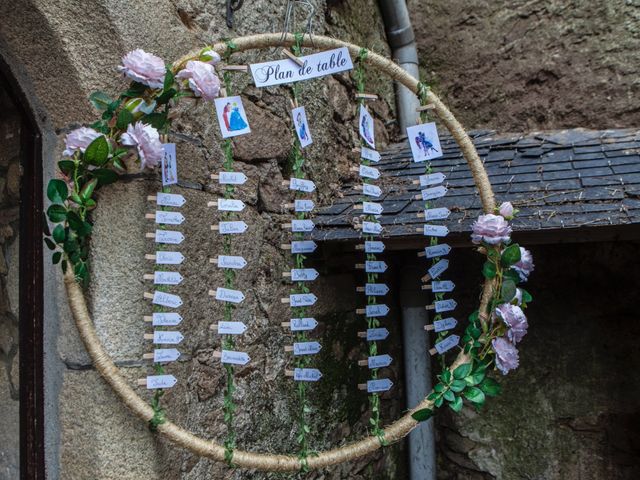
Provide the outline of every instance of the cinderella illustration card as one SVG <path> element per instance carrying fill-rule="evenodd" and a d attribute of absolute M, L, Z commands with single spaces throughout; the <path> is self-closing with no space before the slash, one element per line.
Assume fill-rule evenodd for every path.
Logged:
<path fill-rule="evenodd" d="M 165 143 L 163 145 L 164 153 L 161 164 L 162 170 L 162 182 L 163 186 L 166 186 L 178 183 L 176 152 L 176 147 L 175 143 Z"/>
<path fill-rule="evenodd" d="M 407 132 L 408 140 L 410 144 L 414 162 L 422 162 L 443 156 L 435 123 L 429 123 L 417 125 L 407 128 Z"/>
<path fill-rule="evenodd" d="M 215 99 L 215 104 L 217 116 L 223 138 L 227 138 L 250 133 L 250 129 L 244 107 L 240 96 L 233 96 L 231 97 L 221 97 Z"/>
<path fill-rule="evenodd" d="M 364 140 L 371 148 L 375 149 L 374 127 L 374 123 L 373 118 L 368 111 L 364 105 L 360 105 L 359 126 L 359 131 L 360 135 Z"/>
<path fill-rule="evenodd" d="M 306 115 L 305 108 L 303 107 L 299 107 L 292 110 L 291 112 L 297 136 L 300 142 L 301 147 L 304 148 L 312 143 L 311 134 Z"/>

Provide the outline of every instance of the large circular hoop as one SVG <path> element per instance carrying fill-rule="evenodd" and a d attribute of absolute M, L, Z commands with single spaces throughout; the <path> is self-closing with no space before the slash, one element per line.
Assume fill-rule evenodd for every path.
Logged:
<path fill-rule="evenodd" d="M 124 379 L 98 337 L 89 313 L 83 291 L 69 269 L 64 279 L 70 306 L 80 336 L 97 370 L 129 409 L 147 423 L 155 414 L 150 405 L 142 399 Z M 455 117 L 433 92 L 429 90 L 426 100 L 435 107 L 435 112 L 457 142 L 472 173 L 485 213 L 491 213 L 495 207 L 494 195 L 485 169 L 471 140 Z M 221 462 L 225 461 L 225 448 L 214 441 L 203 439 L 169 421 L 158 426 L 158 431 L 174 443 L 196 454 Z M 319 452 L 317 456 L 307 457 L 308 468 L 316 469 L 352 460 L 377 450 L 382 446 L 377 436 L 370 436 L 334 449 Z M 297 456 L 260 453 L 238 450 L 234 450 L 233 464 L 242 468 L 276 472 L 299 471 L 302 465 Z M 231 40 L 235 44 L 234 53 L 250 50 L 274 47 L 287 47 L 296 43 L 292 34 L 273 33 L 241 37 Z M 370 51 L 364 61 L 417 94 L 418 90 L 418 81 L 389 59 Z M 433 402 L 426 399 L 402 417 L 384 429 L 384 438 L 387 443 L 393 443 L 405 437 L 418 423 L 410 416 L 413 411 L 431 407 Z M 322 36 L 304 37 L 303 46 L 318 49 L 347 47 L 353 57 L 357 57 L 362 47 L 340 40 Z M 486 279 L 479 309 L 481 316 L 485 312 L 492 292 L 492 281 Z M 470 361 L 469 356 L 461 352 L 450 368 Z M 193 52 L 174 63 L 176 67 L 197 56 L 199 52 Z M 212 48 L 222 55 L 227 49 L 227 43 L 217 43 Z"/>

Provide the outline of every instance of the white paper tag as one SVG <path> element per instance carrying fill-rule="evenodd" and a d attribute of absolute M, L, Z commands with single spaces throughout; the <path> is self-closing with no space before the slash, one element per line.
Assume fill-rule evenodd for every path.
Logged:
<path fill-rule="evenodd" d="M 383 261 L 366 261 L 365 264 L 365 272 L 368 273 L 382 273 L 386 271 L 388 267 L 386 263 Z"/>
<path fill-rule="evenodd" d="M 425 189 L 421 191 L 422 200 L 426 201 L 435 199 L 440 198 L 446 195 L 447 191 L 447 187 L 441 186 Z"/>
<path fill-rule="evenodd" d="M 243 221 L 222 221 L 218 223 L 219 227 L 219 234 L 240 234 L 245 232 L 248 228 L 247 224 Z"/>
<path fill-rule="evenodd" d="M 455 300 L 451 299 L 446 299 L 448 300 L 443 300 L 435 301 L 434 303 L 435 307 L 435 311 L 436 313 L 440 313 L 454 310 L 457 306 L 457 302 Z"/>
<path fill-rule="evenodd" d="M 363 213 L 367 214 L 378 215 L 382 214 L 383 210 L 383 206 L 381 204 L 372 202 L 366 202 L 366 201 L 362 203 L 362 207 Z"/>
<path fill-rule="evenodd" d="M 318 323 L 314 318 L 306 317 L 304 318 L 292 318 L 290 322 L 290 327 L 291 331 L 309 331 L 315 329 Z"/>
<path fill-rule="evenodd" d="M 291 241 L 291 250 L 292 254 L 303 253 L 311 253 L 315 251 L 318 245 L 313 241 L 306 240 L 304 241 Z"/>
<path fill-rule="evenodd" d="M 246 331 L 247 327 L 243 322 L 235 321 L 218 321 L 218 333 L 228 335 L 237 335 L 242 334 Z"/>
<path fill-rule="evenodd" d="M 314 382 L 319 380 L 322 376 L 320 370 L 312 368 L 294 368 L 294 381 L 309 381 Z"/>
<path fill-rule="evenodd" d="M 154 312 L 152 315 L 152 326 L 174 326 L 178 325 L 183 321 L 182 316 L 175 312 Z"/>
<path fill-rule="evenodd" d="M 362 227 L 363 233 L 368 234 L 379 234 L 382 232 L 383 228 L 381 224 L 376 222 L 364 221 L 362 223 Z"/>
<path fill-rule="evenodd" d="M 153 353 L 153 362 L 158 363 L 170 362 L 178 360 L 180 356 L 180 352 L 176 349 L 155 349 Z"/>
<path fill-rule="evenodd" d="M 435 185 L 443 182 L 447 177 L 443 174 L 439 172 L 435 173 L 422 175 L 419 178 L 421 188 L 422 187 L 426 187 L 431 185 Z"/>
<path fill-rule="evenodd" d="M 367 390 L 369 393 L 382 392 L 390 390 L 393 386 L 393 382 L 389 379 L 378 379 L 374 380 L 369 380 L 367 383 Z"/>
<path fill-rule="evenodd" d="M 361 150 L 361 158 L 363 158 L 373 162 L 379 162 L 381 158 L 380 153 L 375 150 L 366 147 L 362 147 Z"/>
<path fill-rule="evenodd" d="M 294 208 L 296 212 L 311 212 L 314 208 L 315 206 L 313 201 L 311 200 L 297 199 L 294 202 Z"/>
<path fill-rule="evenodd" d="M 427 258 L 432 258 L 444 256 L 448 254 L 451 250 L 451 247 L 447 244 L 440 244 L 432 246 L 425 248 L 425 253 Z"/>
<path fill-rule="evenodd" d="M 155 243 L 172 244 L 181 244 L 185 237 L 182 233 L 178 231 L 159 230 L 160 229 L 155 232 Z"/>
<path fill-rule="evenodd" d="M 176 145 L 173 143 L 166 143 L 161 146 L 163 146 L 164 154 L 161 162 L 162 174 L 162 183 L 164 187 L 178 183 L 177 164 Z"/>
<path fill-rule="evenodd" d="M 429 267 L 428 272 L 432 279 L 434 279 L 438 277 L 445 271 L 446 271 L 449 265 L 449 261 L 446 259 L 442 259 L 430 268 Z"/>
<path fill-rule="evenodd" d="M 384 252 L 385 248 L 384 242 L 380 241 L 365 241 L 365 252 L 368 253 L 380 253 Z"/>
<path fill-rule="evenodd" d="M 425 217 L 425 221 L 439 220 L 443 220 L 448 218 L 451 212 L 448 208 L 443 207 L 439 208 L 427 209 L 424 212 Z"/>
<path fill-rule="evenodd" d="M 310 306 L 315 304 L 318 298 L 314 294 L 308 293 L 304 293 L 300 294 L 293 294 L 289 295 L 291 307 L 297 307 Z"/>
<path fill-rule="evenodd" d="M 377 179 L 380 177 L 380 171 L 376 168 L 364 165 L 360 165 L 359 170 L 359 175 L 364 178 Z"/>
<path fill-rule="evenodd" d="M 454 317 L 450 317 L 434 321 L 434 330 L 436 333 L 453 329 L 457 326 L 457 321 Z"/>
<path fill-rule="evenodd" d="M 379 317 L 386 316 L 390 311 L 389 307 L 383 304 L 376 305 L 367 305 L 365 309 L 365 313 L 367 317 Z"/>
<path fill-rule="evenodd" d="M 146 376 L 146 385 L 147 389 L 164 389 L 173 387 L 177 383 L 177 379 L 172 375 L 156 375 L 152 376 Z"/>
<path fill-rule="evenodd" d="M 248 354 L 244 352 L 235 351 L 227 350 L 221 350 L 221 363 L 243 365 L 247 364 L 251 360 Z"/>
<path fill-rule="evenodd" d="M 156 251 L 156 264 L 173 264 L 175 265 L 180 264 L 184 261 L 185 257 L 179 252 L 169 251 Z"/>
<path fill-rule="evenodd" d="M 320 274 L 316 270 L 312 268 L 306 269 L 292 269 L 290 273 L 291 273 L 291 281 L 312 281 L 316 279 Z"/>
<path fill-rule="evenodd" d="M 382 191 L 380 187 L 370 184 L 362 184 L 363 193 L 368 196 L 376 197 L 380 197 L 382 195 Z"/>
<path fill-rule="evenodd" d="M 180 307 L 183 303 L 180 296 L 164 292 L 156 291 L 154 293 L 152 302 L 155 304 L 167 307 L 176 308 Z"/>
<path fill-rule="evenodd" d="M 392 362 L 392 357 L 387 354 L 382 355 L 372 356 L 368 357 L 368 368 L 370 369 L 383 368 L 389 366 Z"/>
<path fill-rule="evenodd" d="M 163 285 L 179 285 L 183 281 L 183 277 L 178 272 L 160 271 L 154 271 L 154 284 Z"/>
<path fill-rule="evenodd" d="M 156 330 L 153 334 L 153 344 L 177 344 L 181 343 L 184 338 L 180 331 L 160 331 Z"/>
<path fill-rule="evenodd" d="M 291 178 L 289 186 L 290 190 L 306 192 L 313 192 L 316 188 L 314 182 L 309 180 L 296 178 Z"/>
<path fill-rule="evenodd" d="M 458 345 L 460 337 L 456 335 L 451 335 L 439 342 L 434 345 L 436 351 L 440 354 L 442 354 Z"/>
<path fill-rule="evenodd" d="M 155 222 L 159 224 L 163 224 L 178 225 L 182 224 L 186 218 L 179 212 L 165 211 L 155 211 Z"/>
<path fill-rule="evenodd" d="M 433 281 L 432 284 L 432 290 L 434 293 L 438 293 L 449 292 L 453 291 L 455 287 L 455 285 L 453 281 L 445 280 L 441 280 L 443 281 Z"/>
<path fill-rule="evenodd" d="M 241 200 L 229 199 L 217 199 L 217 207 L 219 211 L 232 211 L 237 212 L 241 211 L 245 208 L 245 204 Z"/>
<path fill-rule="evenodd" d="M 291 221 L 292 228 L 292 232 L 311 232 L 315 226 L 312 220 L 305 219 L 301 220 L 295 219 Z"/>
<path fill-rule="evenodd" d="M 440 237 L 445 237 L 449 232 L 448 228 L 444 226 L 440 225 L 425 224 L 423 227 L 423 233 L 425 236 Z"/>
<path fill-rule="evenodd" d="M 244 173 L 240 172 L 219 172 L 219 183 L 224 184 L 241 185 L 245 183 L 248 179 Z"/>
<path fill-rule="evenodd" d="M 241 303 L 245 298 L 244 294 L 241 291 L 219 287 L 218 287 L 216 291 L 216 295 L 215 296 L 216 300 L 234 303 Z"/>
<path fill-rule="evenodd" d="M 295 342 L 293 345 L 293 351 L 294 355 L 307 355 L 316 354 L 320 352 L 321 348 L 321 344 L 315 341 L 309 342 Z"/>
<path fill-rule="evenodd" d="M 218 255 L 218 267 L 222 268 L 239 269 L 243 269 L 247 264 L 246 260 L 242 256 L 238 256 Z"/>
<path fill-rule="evenodd" d="M 157 200 L 157 205 L 164 206 L 179 207 L 183 206 L 186 202 L 185 198 L 179 194 L 175 194 L 159 192 L 156 194 Z"/>
<path fill-rule="evenodd" d="M 388 329 L 384 328 L 371 328 L 366 330 L 366 337 L 367 341 L 378 341 L 385 340 L 389 335 Z"/>
<path fill-rule="evenodd" d="M 367 283 L 365 286 L 365 295 L 370 296 L 384 296 L 389 292 L 389 288 L 386 284 L 382 283 Z"/>

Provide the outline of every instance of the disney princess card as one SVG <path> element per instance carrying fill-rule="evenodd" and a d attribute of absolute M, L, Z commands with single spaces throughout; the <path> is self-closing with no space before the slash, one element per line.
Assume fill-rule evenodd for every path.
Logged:
<path fill-rule="evenodd" d="M 234 96 L 230 97 L 221 97 L 215 99 L 215 104 L 217 116 L 221 132 L 223 138 L 227 138 L 250 133 L 250 129 L 244 107 L 240 96 Z"/>
<path fill-rule="evenodd" d="M 435 122 L 417 125 L 407 128 L 407 132 L 408 140 L 410 144 L 414 162 L 422 162 L 440 157 L 443 155 L 436 127 Z"/>
<path fill-rule="evenodd" d="M 359 131 L 360 135 L 364 140 L 371 148 L 375 149 L 374 127 L 374 123 L 373 118 L 368 111 L 364 105 L 360 105 L 359 126 Z"/>
<path fill-rule="evenodd" d="M 177 169 L 176 148 L 175 143 L 165 143 L 163 145 L 164 153 L 161 164 L 162 170 L 162 182 L 163 186 L 166 186 L 178 183 Z"/>
<path fill-rule="evenodd" d="M 312 143 L 311 134 L 306 115 L 305 108 L 303 107 L 299 107 L 292 110 L 291 112 L 297 136 L 300 142 L 301 147 L 304 148 Z"/>

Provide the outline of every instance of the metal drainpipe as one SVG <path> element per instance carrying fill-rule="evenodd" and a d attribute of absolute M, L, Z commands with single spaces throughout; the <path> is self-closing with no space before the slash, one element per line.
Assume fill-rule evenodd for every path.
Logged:
<path fill-rule="evenodd" d="M 415 268 L 404 268 L 402 273 L 400 298 L 403 334 L 403 350 L 407 407 L 413 408 L 431 391 L 431 364 L 428 340 L 424 327 L 428 322 L 428 314 L 424 307 L 424 295 L 419 286 L 422 272 Z M 392 57 L 404 69 L 419 80 L 418 58 L 414 34 L 405 0 L 378 0 Z M 435 440 L 433 419 L 424 422 L 411 432 L 408 438 L 410 475 L 410 480 L 436 480 Z M 403 86 L 396 83 L 396 101 L 397 115 L 401 135 L 406 136 L 406 128 L 415 125 L 418 117 L 416 110 L 420 103 L 416 95 Z"/>

